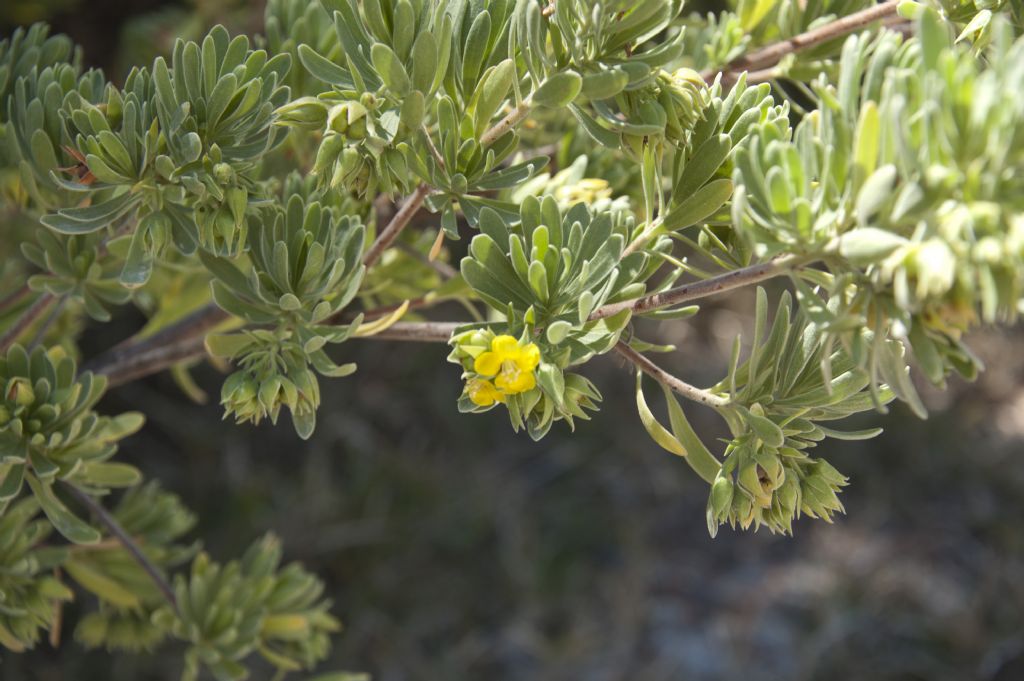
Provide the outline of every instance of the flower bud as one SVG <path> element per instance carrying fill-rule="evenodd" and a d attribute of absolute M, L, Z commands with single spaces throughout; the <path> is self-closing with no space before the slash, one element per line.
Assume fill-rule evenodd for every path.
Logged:
<path fill-rule="evenodd" d="M 716 519 L 723 521 L 727 518 L 732 508 L 734 492 L 734 483 L 730 477 L 720 475 L 714 480 L 709 497 L 709 505 Z"/>
<path fill-rule="evenodd" d="M 346 102 L 335 106 L 331 108 L 327 119 L 327 125 L 328 129 L 342 135 L 346 134 L 349 126 L 348 113 L 349 104 Z"/>
<path fill-rule="evenodd" d="M 12 380 L 7 389 L 7 399 L 13 402 L 18 406 L 27 406 L 32 404 L 35 400 L 34 390 L 27 379 L 19 377 Z"/>
<path fill-rule="evenodd" d="M 235 171 L 229 164 L 221 162 L 222 163 L 216 163 L 213 167 L 213 175 L 218 184 L 222 185 L 227 185 L 233 183 L 235 179 Z"/>
<path fill-rule="evenodd" d="M 307 96 L 294 100 L 276 110 L 278 124 L 310 130 L 318 130 L 323 129 L 328 116 L 326 104 L 315 97 Z"/>

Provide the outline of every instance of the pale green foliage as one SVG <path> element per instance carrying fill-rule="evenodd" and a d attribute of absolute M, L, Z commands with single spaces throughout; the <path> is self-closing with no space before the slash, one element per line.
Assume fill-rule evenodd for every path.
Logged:
<path fill-rule="evenodd" d="M 116 453 L 116 442 L 142 427 L 141 414 L 131 412 L 112 418 L 99 416 L 92 409 L 103 393 L 106 381 L 87 372 L 76 377 L 75 363 L 67 357 L 55 361 L 40 347 L 30 354 L 16 344 L 0 360 L 0 384 L 3 390 L 0 401 L 0 469 L 4 474 L 0 486 L 0 503 L 6 504 L 18 496 L 26 483 L 57 530 L 75 543 L 94 543 L 100 539 L 99 533 L 67 509 L 54 492 L 55 482 L 62 481 L 77 485 L 99 495 L 108 489 L 135 485 L 141 476 L 133 466 L 108 460 Z"/>
<path fill-rule="evenodd" d="M 26 498 L 7 508 L 0 520 L 0 609 L 0 644 L 11 651 L 20 652 L 35 645 L 40 637 L 40 630 L 47 630 L 54 626 L 61 603 L 73 599 L 73 592 L 48 572 L 57 561 L 55 554 L 39 545 L 52 531 L 54 526 L 38 517 L 39 505 L 34 498 Z"/>
<path fill-rule="evenodd" d="M 329 634 L 340 629 L 339 622 L 326 612 L 330 602 L 321 599 L 323 584 L 295 563 L 280 569 L 281 550 L 277 538 L 267 536 L 250 547 L 240 560 L 221 565 L 214 562 L 203 552 L 194 559 L 188 577 L 179 574 L 175 587 L 178 612 L 165 605 L 152 617 L 156 626 L 173 636 L 189 643 L 183 680 L 198 678 L 201 665 L 207 667 L 219 681 L 245 678 L 248 672 L 241 661 L 252 652 L 257 652 L 279 669 L 290 671 L 311 667 L 327 654 Z"/>
<path fill-rule="evenodd" d="M 240 560 L 217 563 L 185 537 L 196 521 L 175 496 L 142 483 L 141 471 L 114 460 L 118 442 L 142 425 L 140 415 L 102 416 L 94 410 L 107 381 L 75 367 L 74 338 L 86 316 L 103 322 L 131 302 L 151 317 L 139 338 L 114 350 L 101 369 L 116 381 L 172 365 L 183 389 L 198 393 L 186 370 L 200 348 L 235 366 L 220 392 L 225 414 L 242 423 L 277 419 L 285 407 L 300 437 L 312 435 L 320 402 L 319 378 L 349 375 L 356 366 L 335 360 L 348 339 L 390 332 L 407 339 L 447 341 L 467 384 L 453 400 L 463 413 L 507 409 L 513 429 L 541 439 L 556 422 L 593 418 L 602 396 L 585 374 L 587 363 L 616 349 L 661 382 L 668 426 L 653 413 L 638 372 L 635 404 L 651 439 L 686 461 L 709 486 L 706 521 L 713 536 L 723 524 L 790 534 L 801 515 L 828 520 L 844 510 L 837 495 L 847 481 L 815 447 L 829 439 L 874 437 L 878 428 L 849 432 L 831 422 L 900 400 L 925 417 L 908 364 L 939 387 L 952 371 L 971 378 L 980 368 L 964 339 L 975 325 L 1016 321 L 1024 296 L 1024 49 L 1020 3 L 1009 0 L 903 0 L 905 29 L 834 30 L 834 20 L 860 10 L 896 12 L 865 0 L 740 0 L 718 15 L 691 15 L 679 0 L 322 0 L 270 0 L 264 34 L 253 41 L 216 26 L 199 40 L 178 40 L 169 56 L 131 70 L 120 87 L 83 68 L 71 43 L 36 26 L 0 43 L 0 197 L 14 216 L 0 275 L 0 643 L 20 651 L 57 632 L 58 610 L 77 588 L 89 604 L 73 635 L 85 646 L 148 651 L 170 637 L 187 644 L 183 678 L 244 679 L 250 655 L 260 655 L 281 673 L 310 668 L 325 657 L 336 622 L 318 580 L 296 565 L 284 566 L 276 539 L 259 540 Z M 725 377 L 704 391 L 666 373 L 641 354 L 676 350 L 642 340 L 652 320 L 679 320 L 699 313 L 693 299 L 785 274 L 792 289 L 773 306 L 759 288 L 748 352 L 737 337 Z M 707 443 L 692 429 L 679 396 L 714 409 L 730 430 L 723 445 Z M 395 323 L 443 300 L 460 302 L 468 315 L 451 324 Z M 805 49 L 771 45 L 811 29 L 826 32 Z M 124 487 L 110 514 L 99 504 Z M 449 262 L 457 247 L 467 252 L 456 270 Z"/>
<path fill-rule="evenodd" d="M 313 432 L 319 399 L 317 381 L 309 367 L 326 376 L 344 376 L 355 370 L 355 365 L 337 366 L 322 349 L 326 344 L 343 342 L 359 327 L 360 317 L 350 324 L 336 325 L 333 318 L 355 297 L 365 270 L 359 261 L 363 248 L 364 228 L 347 216 L 342 217 L 314 202 L 307 205 L 296 195 L 292 195 L 284 211 L 266 210 L 254 227 L 250 255 L 252 268 L 247 276 L 226 259 L 202 252 L 202 261 L 214 276 L 213 297 L 220 307 L 252 324 L 270 325 L 275 328 L 209 337 L 208 346 L 214 354 L 235 360 L 244 368 L 226 380 L 222 399 L 228 415 L 234 413 L 238 422 L 258 422 L 267 416 L 276 422 L 281 405 L 288 406 L 298 434 L 307 439 Z"/>

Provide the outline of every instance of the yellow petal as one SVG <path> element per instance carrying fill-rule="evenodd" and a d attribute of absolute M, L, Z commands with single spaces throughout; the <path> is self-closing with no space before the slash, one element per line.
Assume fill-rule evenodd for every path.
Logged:
<path fill-rule="evenodd" d="M 517 383 L 518 392 L 526 392 L 533 389 L 536 385 L 536 380 L 533 372 L 521 373 Z"/>
<path fill-rule="evenodd" d="M 494 338 L 491 345 L 492 352 L 496 353 L 503 356 L 513 356 L 518 354 L 520 350 L 517 339 L 509 335 L 501 335 Z"/>
<path fill-rule="evenodd" d="M 495 388 L 493 384 L 489 381 L 475 379 L 468 382 L 466 388 L 467 393 L 471 401 L 478 406 L 491 406 L 497 401 L 503 401 L 504 397 Z"/>
<path fill-rule="evenodd" d="M 518 367 L 521 371 L 528 372 L 532 372 L 538 365 L 540 361 L 540 352 L 538 347 L 535 343 L 531 343 L 523 347 L 515 361 Z"/>
<path fill-rule="evenodd" d="M 528 391 L 536 385 L 536 381 L 533 372 L 511 371 L 504 371 L 496 377 L 495 382 L 498 389 L 502 390 L 508 394 L 515 394 Z"/>
<path fill-rule="evenodd" d="M 474 362 L 474 371 L 479 374 L 486 376 L 493 376 L 497 374 L 501 368 L 502 358 L 500 354 L 496 352 L 484 352 L 477 357 Z"/>

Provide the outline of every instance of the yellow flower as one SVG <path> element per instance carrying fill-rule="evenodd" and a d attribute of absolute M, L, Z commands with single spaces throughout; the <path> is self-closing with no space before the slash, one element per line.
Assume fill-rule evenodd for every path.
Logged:
<path fill-rule="evenodd" d="M 491 350 L 480 354 L 474 362 L 474 371 L 482 376 L 494 378 L 494 384 L 498 390 L 507 395 L 525 392 L 534 388 L 536 384 L 534 372 L 540 361 L 540 351 L 536 344 L 531 343 L 521 346 L 513 336 L 502 335 L 494 338 L 491 344 Z"/>
<path fill-rule="evenodd" d="M 468 396 L 473 403 L 479 406 L 485 407 L 493 405 L 496 402 L 504 402 L 506 396 L 498 390 L 491 381 L 483 379 L 472 379 L 467 382 L 466 389 Z"/>

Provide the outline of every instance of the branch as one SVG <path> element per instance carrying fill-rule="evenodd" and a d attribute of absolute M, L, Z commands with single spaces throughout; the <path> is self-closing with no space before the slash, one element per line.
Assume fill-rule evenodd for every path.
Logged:
<path fill-rule="evenodd" d="M 620 340 L 615 347 L 615 351 L 626 358 L 642 371 L 668 387 L 678 394 L 690 400 L 715 408 L 723 407 L 729 405 L 729 399 L 691 385 L 665 371 L 643 355 L 634 350 L 624 341 Z"/>
<path fill-rule="evenodd" d="M 32 349 L 42 341 L 46 333 L 58 318 L 66 305 L 69 299 L 67 295 L 62 295 L 44 320 L 36 331 L 31 341 L 27 344 L 26 351 L 31 352 Z"/>
<path fill-rule="evenodd" d="M 800 266 L 810 264 L 814 260 L 806 256 L 784 255 L 765 262 L 731 271 L 714 277 L 673 288 L 637 299 L 618 302 L 603 306 L 590 315 L 590 321 L 605 318 L 628 309 L 637 314 L 687 302 L 750 285 L 782 275 Z"/>
<path fill-rule="evenodd" d="M 204 355 L 203 337 L 205 332 L 227 318 L 227 314 L 211 304 L 144 340 L 121 346 L 85 364 L 83 368 L 108 377 L 110 388 L 160 371 L 182 362 L 200 358 Z M 636 314 L 686 302 L 760 282 L 786 273 L 813 260 L 806 256 L 786 255 L 758 264 L 634 300 L 610 304 L 598 309 L 590 316 L 591 320 L 601 319 L 630 308 Z M 466 322 L 398 322 L 382 332 L 368 338 L 382 340 L 447 343 L 455 329 Z"/>
<path fill-rule="evenodd" d="M 32 293 L 31 289 L 27 283 L 0 299 L 0 312 L 16 304 Z"/>
<path fill-rule="evenodd" d="M 92 497 L 70 483 L 64 482 L 64 486 L 73 497 L 83 506 L 93 513 L 99 521 L 118 541 L 147 574 L 157 587 L 165 599 L 177 613 L 178 607 L 173 590 L 159 569 L 143 552 L 134 540 L 105 508 Z"/>
<path fill-rule="evenodd" d="M 527 117 L 532 107 L 529 96 L 516 106 L 513 110 L 497 123 L 484 133 L 480 140 L 481 146 L 486 147 L 492 144 L 510 130 L 516 125 Z"/>
<path fill-rule="evenodd" d="M 854 32 L 875 22 L 897 14 L 898 0 L 887 1 L 841 18 L 811 30 L 772 44 L 736 58 L 720 69 L 706 69 L 701 75 L 707 81 L 713 80 L 718 73 L 728 76 L 737 72 L 758 70 L 762 71 L 777 64 L 788 54 L 807 49 Z"/>
<path fill-rule="evenodd" d="M 419 342 L 434 342 L 447 343 L 455 329 L 467 323 L 465 322 L 397 322 L 383 331 L 373 335 L 361 337 L 362 339 Z"/>
<path fill-rule="evenodd" d="M 392 218 L 387 225 L 379 234 L 364 257 L 363 263 L 368 269 L 374 265 L 391 245 L 422 205 L 430 190 L 430 186 L 422 182 L 406 200 L 400 209 Z"/>
<path fill-rule="evenodd" d="M 42 315 L 53 301 L 54 297 L 48 293 L 44 293 L 29 306 L 14 323 L 0 338 L 0 352 L 5 352 L 18 338 L 25 331 Z"/>
<path fill-rule="evenodd" d="M 211 303 L 144 339 L 125 342 L 84 364 L 82 370 L 108 376 L 110 387 L 139 378 L 182 361 L 202 355 L 204 333 L 228 319 L 229 315 Z"/>
<path fill-rule="evenodd" d="M 143 344 L 129 346 L 118 359 L 105 359 L 105 356 L 89 363 L 88 369 L 99 375 L 105 375 L 108 380 L 107 387 L 115 387 L 167 369 L 181 363 L 202 358 L 205 353 L 205 334 L 201 334 L 167 345 L 147 346 Z"/>

